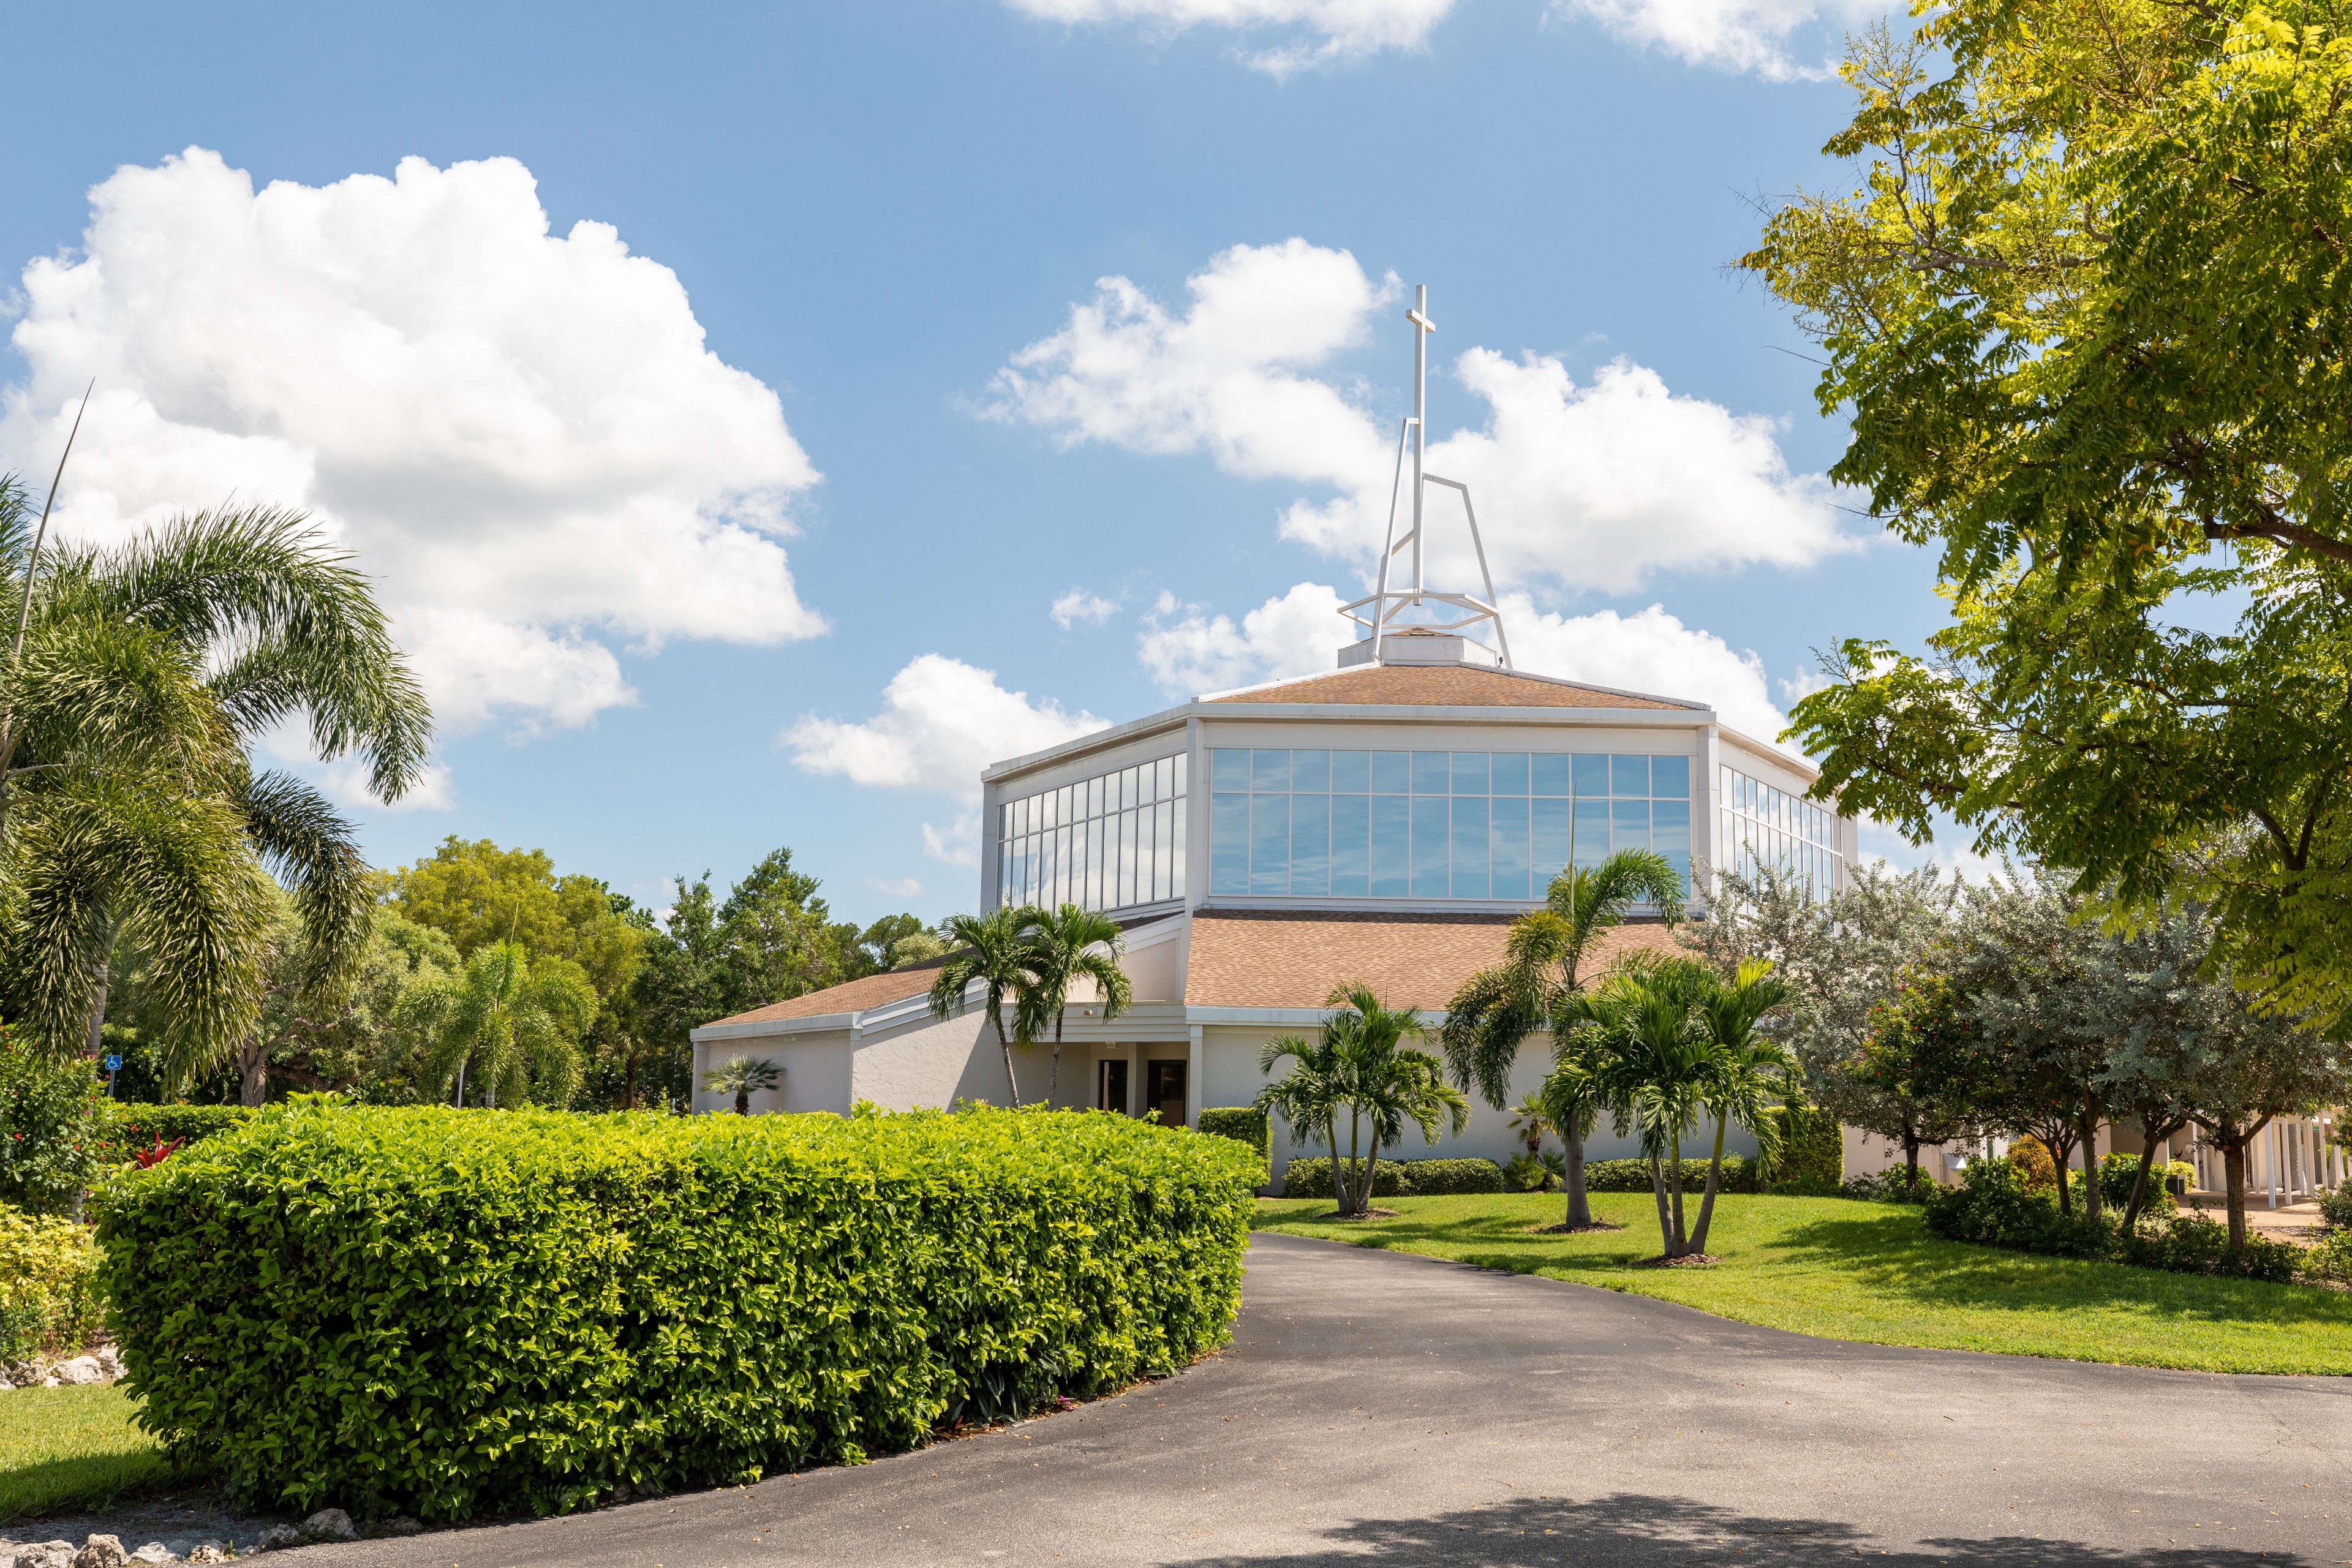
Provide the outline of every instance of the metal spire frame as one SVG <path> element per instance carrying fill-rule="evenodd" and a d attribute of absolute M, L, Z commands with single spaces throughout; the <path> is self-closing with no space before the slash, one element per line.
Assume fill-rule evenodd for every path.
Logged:
<path fill-rule="evenodd" d="M 1418 285 L 1413 307 L 1405 313 L 1414 328 L 1413 411 L 1401 425 L 1389 521 L 1374 595 L 1342 606 L 1339 614 L 1368 631 L 1379 659 L 1382 637 L 1410 628 L 1454 634 L 1491 621 L 1504 669 L 1513 668 L 1507 634 L 1498 609 L 1470 492 L 1466 483 L 1428 473 L 1424 468 L 1425 429 L 1426 337 L 1436 331 L 1427 313 L 1427 289 Z M 1461 494 L 1486 596 L 1432 590 L 1427 584 L 1423 541 L 1425 489 L 1433 483 Z M 1408 447 L 1412 473 L 1411 529 L 1402 540 L 1397 537 L 1396 525 Z M 1410 546 L 1411 587 L 1391 586 L 1394 556 Z M 1403 621 L 1405 614 L 1425 606 L 1433 616 L 1455 612 L 1455 619 Z"/>

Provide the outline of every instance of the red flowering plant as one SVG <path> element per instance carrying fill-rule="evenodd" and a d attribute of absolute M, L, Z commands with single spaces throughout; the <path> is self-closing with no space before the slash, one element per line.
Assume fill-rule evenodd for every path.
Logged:
<path fill-rule="evenodd" d="M 141 1170 L 152 1169 L 178 1151 L 185 1142 L 185 1139 L 175 1139 L 167 1143 L 159 1135 L 151 1148 L 133 1151 L 131 1157 Z"/>

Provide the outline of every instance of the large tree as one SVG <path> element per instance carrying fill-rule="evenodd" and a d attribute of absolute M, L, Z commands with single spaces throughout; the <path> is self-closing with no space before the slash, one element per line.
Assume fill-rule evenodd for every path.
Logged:
<path fill-rule="evenodd" d="M 1955 617 L 1919 657 L 1877 642 L 1846 641 L 1831 660 L 1835 682 L 1797 704 L 1794 731 L 1824 759 L 1819 791 L 1923 840 L 1946 811 L 1995 847 L 2071 869 L 2076 889 L 2145 909 L 2170 891 L 2196 894 L 2221 918 L 2220 960 L 2284 1010 L 2340 1018 L 2352 994 L 2352 460 L 2342 401 L 2352 335 L 2352 110 L 2346 99 L 2346 6 L 2329 0 L 2270 8 L 2249 0 L 1955 0 L 1906 38 L 1878 26 L 1859 38 L 1844 68 L 1859 109 L 1825 151 L 1861 166 L 1851 194 L 1801 195 L 1779 208 L 1747 259 L 1822 345 L 1820 405 L 1853 427 L 1832 478 L 1861 489 L 1892 532 L 1936 549 Z"/>

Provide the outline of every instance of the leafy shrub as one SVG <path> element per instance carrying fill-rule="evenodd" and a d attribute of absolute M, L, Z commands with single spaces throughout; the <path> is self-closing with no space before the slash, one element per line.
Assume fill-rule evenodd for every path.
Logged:
<path fill-rule="evenodd" d="M 2304 1263 L 2305 1272 L 2315 1278 L 2329 1279 L 2343 1283 L 2352 1283 L 2352 1231 L 2332 1226 L 2323 1232 L 2306 1254 Z"/>
<path fill-rule="evenodd" d="M 1249 1107 L 1203 1108 L 1199 1113 L 1198 1131 L 1203 1134 L 1225 1137 L 1247 1144 L 1257 1152 L 1260 1158 L 1259 1185 L 1264 1186 L 1270 1179 L 1270 1132 L 1266 1113 Z"/>
<path fill-rule="evenodd" d="M 1836 1117 L 1815 1107 L 1789 1106 L 1775 1109 L 1773 1115 L 1780 1124 L 1780 1148 L 1761 1174 L 1772 1187 L 1789 1186 L 1808 1189 L 1835 1189 L 1843 1180 L 1843 1131 Z"/>
<path fill-rule="evenodd" d="M 1591 1162 L 1585 1166 L 1586 1190 L 1598 1193 L 1652 1193 L 1653 1187 L 1649 1163 L 1639 1158 Z M 1726 1155 L 1718 1179 L 1718 1192 L 1751 1194 L 1760 1190 L 1757 1163 L 1738 1155 Z M 1682 1181 L 1686 1193 L 1703 1191 L 1708 1161 L 1687 1159 L 1682 1162 Z"/>
<path fill-rule="evenodd" d="M 155 1142 L 180 1143 L 184 1148 L 242 1126 L 255 1113 L 243 1106 L 172 1104 L 161 1105 L 100 1100 L 97 1148 L 100 1160 L 110 1164 L 127 1162 L 135 1152 L 151 1148 Z"/>
<path fill-rule="evenodd" d="M 102 1302 L 94 1283 L 100 1256 L 87 1226 L 74 1221 L 0 1209 L 0 1363 L 14 1364 L 42 1352 L 64 1355 L 75 1354 L 95 1338 L 102 1321 Z"/>
<path fill-rule="evenodd" d="M 11 1041 L 0 1042 L 0 1203 L 39 1215 L 66 1213 L 99 1171 L 95 1110 L 103 1091 L 84 1058 L 54 1059 Z"/>
<path fill-rule="evenodd" d="M 1512 1157 L 1503 1168 L 1507 1190 L 1517 1192 L 1546 1192 L 1553 1190 L 1555 1183 L 1565 1183 L 1565 1155 L 1559 1153 L 1528 1154 L 1524 1152 Z"/>
<path fill-rule="evenodd" d="M 1486 1159 L 1426 1159 L 1398 1161 L 1381 1160 L 1373 1173 L 1373 1197 L 1501 1193 L 1507 1190 L 1502 1167 Z M 1293 1158 L 1286 1166 L 1284 1194 L 1286 1197 L 1333 1198 L 1329 1157 Z M 1349 1162 L 1350 1176 L 1360 1168 L 1357 1163 Z"/>
<path fill-rule="evenodd" d="M 1913 1173 L 1907 1163 L 1875 1173 L 1845 1178 L 1838 1189 L 1838 1195 L 1866 1201 L 1924 1204 L 1940 1186 L 1924 1169 L 1917 1173 L 1916 1185 L 1913 1182 Z"/>
<path fill-rule="evenodd" d="M 2352 1231 L 2352 1183 L 2347 1183 L 2322 1194 L 2318 1205 L 2325 1226 L 2331 1231 Z"/>
<path fill-rule="evenodd" d="M 2047 1146 L 2035 1137 L 2025 1136 L 2013 1141 L 2006 1158 L 2027 1192 L 2056 1192 L 2057 1176 L 2054 1161 Z"/>
<path fill-rule="evenodd" d="M 2226 1227 L 2200 1215 L 2180 1215 L 2127 1235 L 2120 1229 L 2120 1207 L 2095 1221 L 2081 1212 L 2061 1215 L 2053 1198 L 2027 1187 L 2016 1165 L 2008 1159 L 1972 1162 L 1961 1184 L 1929 1196 L 1925 1219 L 1931 1233 L 1951 1239 L 2041 1254 L 2101 1258 L 2163 1270 L 2288 1282 L 2304 1264 L 2304 1251 L 2293 1244 L 2250 1235 L 2242 1247 L 2230 1247 Z"/>
<path fill-rule="evenodd" d="M 1223 1339 L 1237 1306 L 1255 1161 L 1234 1142 L 1110 1115 L 993 1110 L 751 1118 L 352 1108 L 295 1100 L 100 1190 L 101 1273 L 144 1424 L 178 1457 L 212 1460 L 241 1497 L 300 1511 L 331 1503 L 362 1515 L 570 1510 L 614 1489 L 717 1484 L 917 1445 L 945 1422 L 989 1419 L 1178 1369 Z"/>

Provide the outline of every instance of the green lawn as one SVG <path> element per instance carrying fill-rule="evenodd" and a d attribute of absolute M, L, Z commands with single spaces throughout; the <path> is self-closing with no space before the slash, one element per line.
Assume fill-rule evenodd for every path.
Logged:
<path fill-rule="evenodd" d="M 110 1384 L 0 1392 L 0 1523 L 24 1517 L 103 1508 L 120 1496 L 161 1489 L 181 1479 L 152 1438 L 131 1424 L 136 1405 L 128 1395 Z"/>
<path fill-rule="evenodd" d="M 1724 1317 L 1832 1339 L 2223 1372 L 2339 1374 L 2352 1372 L 2352 1294 L 2307 1287 L 2203 1279 L 2102 1263 L 2029 1256 L 1931 1238 L 1916 1209 L 1852 1200 L 1731 1195 L 1720 1197 L 1707 1249 L 1724 1259 L 1712 1267 L 1647 1270 L 1632 1265 L 1660 1249 L 1654 1206 L 1649 1194 L 1594 1194 L 1595 1214 L 1627 1229 L 1565 1237 L 1532 1233 L 1561 1218 L 1562 1200 L 1555 1194 L 1377 1199 L 1399 1217 L 1345 1223 L 1328 1220 L 1330 1200 L 1259 1199 L 1254 1227 L 1454 1259 L 1677 1301 Z"/>

